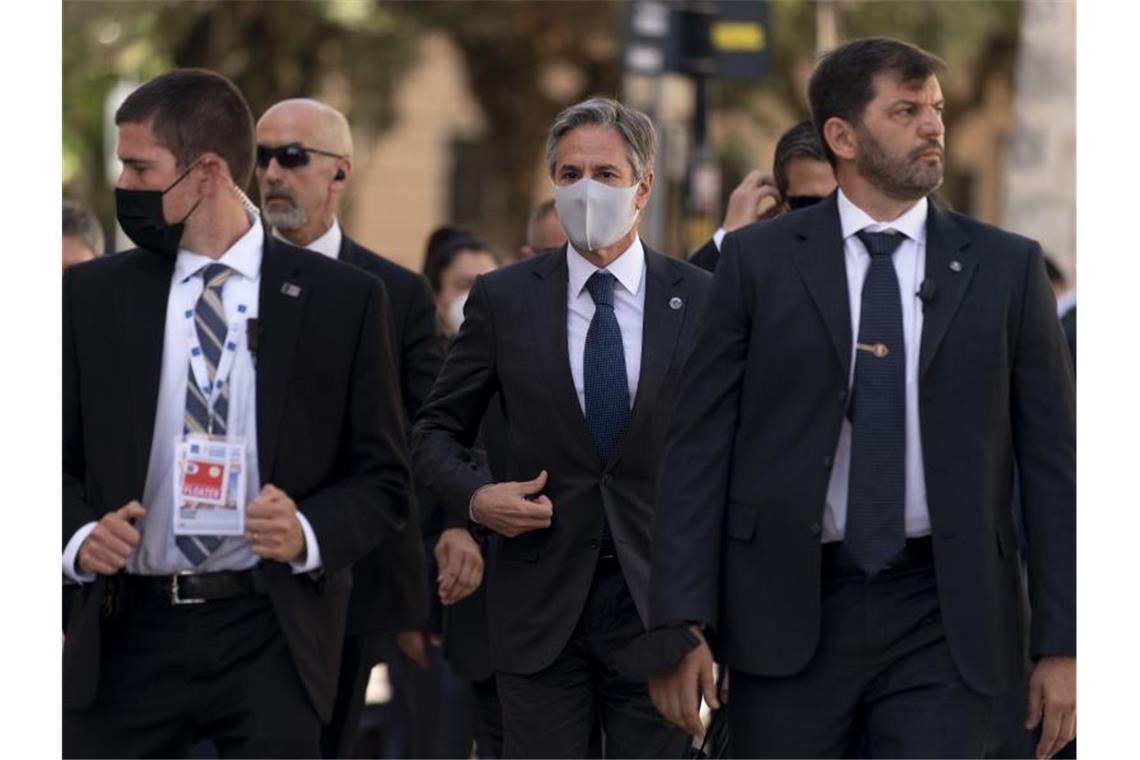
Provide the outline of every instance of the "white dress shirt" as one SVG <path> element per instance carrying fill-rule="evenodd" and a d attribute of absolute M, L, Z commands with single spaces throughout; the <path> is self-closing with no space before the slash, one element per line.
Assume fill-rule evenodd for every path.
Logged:
<path fill-rule="evenodd" d="M 918 371 L 923 318 L 921 302 L 917 296 L 925 271 L 925 249 L 928 203 L 925 197 L 900 217 L 889 223 L 879 223 L 856 206 L 839 189 L 838 198 L 851 315 L 852 339 L 849 390 L 853 382 L 856 358 L 854 343 L 858 338 L 862 291 L 871 257 L 855 234 L 864 229 L 876 232 L 895 229 L 906 236 L 892 258 L 898 280 L 901 299 L 905 353 L 905 419 L 906 445 L 905 472 L 905 531 L 908 538 L 930 535 L 930 523 L 923 466 L 918 407 Z M 845 532 L 851 452 L 852 425 L 845 415 L 834 459 L 828 490 L 821 537 L 824 542 L 841 541 Z"/>
<path fill-rule="evenodd" d="M 335 216 L 330 227 L 327 231 L 307 245 L 301 247 L 316 252 L 333 259 L 338 259 L 343 237 L 343 233 Z M 285 239 L 277 229 L 273 227 L 272 232 L 273 236 L 290 244 L 296 245 Z"/>
<path fill-rule="evenodd" d="M 645 295 L 645 253 L 640 239 L 635 237 L 633 243 L 604 270 L 614 275 L 617 281 L 614 288 L 614 311 L 621 330 L 630 406 L 634 404 L 639 378 L 642 348 Z M 584 351 L 589 326 L 596 309 L 593 299 L 586 287 L 587 280 L 597 271 L 602 271 L 576 251 L 571 243 L 567 243 L 568 285 L 567 334 L 570 368 L 574 384 L 583 413 L 585 409 Z"/>
<path fill-rule="evenodd" d="M 243 536 L 228 536 L 197 569 L 178 549 L 173 532 L 173 444 L 183 436 L 192 320 L 185 318 L 186 310 L 193 310 L 205 286 L 200 271 L 215 261 L 184 248 L 178 253 L 172 278 L 166 314 L 161 374 L 152 443 L 142 503 L 148 514 L 134 522 L 142 537 L 126 563 L 126 573 L 149 575 L 166 575 L 184 571 L 206 572 L 247 569 L 260 561 Z M 264 231 L 258 217 L 252 217 L 250 229 L 217 261 L 235 271 L 222 285 L 222 299 L 227 323 L 232 326 L 229 337 L 238 347 L 229 380 L 228 435 L 245 439 L 247 503 L 261 490 L 258 465 L 256 403 L 256 376 L 246 338 L 245 319 L 257 317 Z M 94 581 L 94 574 L 78 573 L 74 562 L 80 546 L 97 523 L 92 522 L 77 531 L 64 550 L 63 573 L 72 580 L 82 582 Z M 297 512 L 305 536 L 307 552 L 304 561 L 293 563 L 294 572 L 308 572 L 320 568 L 320 553 L 316 538 L 305 516 Z"/>

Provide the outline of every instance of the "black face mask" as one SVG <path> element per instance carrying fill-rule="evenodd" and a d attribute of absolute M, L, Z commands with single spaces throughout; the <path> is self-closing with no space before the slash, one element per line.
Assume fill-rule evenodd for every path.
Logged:
<path fill-rule="evenodd" d="M 167 224 L 163 210 L 163 197 L 189 174 L 197 163 L 196 161 L 165 190 L 132 190 L 115 188 L 117 219 L 125 234 L 140 248 L 172 258 L 177 255 L 186 220 L 202 202 L 200 198 L 178 224 Z"/>
<path fill-rule="evenodd" d="M 810 196 L 804 195 L 802 196 L 789 196 L 785 199 L 790 210 L 796 210 L 808 207 L 817 203 L 824 199 L 818 196 Z"/>

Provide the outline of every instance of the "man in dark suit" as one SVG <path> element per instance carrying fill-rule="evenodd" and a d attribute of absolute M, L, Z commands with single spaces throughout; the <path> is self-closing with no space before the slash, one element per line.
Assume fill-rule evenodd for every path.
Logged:
<path fill-rule="evenodd" d="M 210 738 L 223 756 L 311 757 L 318 754 L 320 725 L 332 712 L 351 581 L 350 566 L 408 518 L 405 430 L 391 353 L 384 286 L 372 277 L 265 235 L 255 208 L 240 190 L 253 169 L 253 118 L 235 85 L 212 72 L 187 68 L 159 76 L 132 92 L 116 113 L 122 171 L 116 189 L 119 224 L 140 248 L 76 267 L 63 277 L 63 573 L 82 584 L 64 646 L 63 748 L 66 756 L 186 756 L 197 739 Z M 186 536 L 175 532 L 180 515 L 177 441 L 205 436 L 245 448 L 231 460 L 245 473 L 246 493 L 230 492 L 244 516 L 244 534 Z"/>
<path fill-rule="evenodd" d="M 938 208 L 927 200 L 943 174 L 942 61 L 906 43 L 876 37 L 846 44 L 822 59 L 809 85 L 813 116 L 835 169 L 840 191 L 818 205 L 729 234 L 681 389 L 686 403 L 675 416 L 659 485 L 650 617 L 655 626 L 690 625 L 695 637 L 706 633 L 730 673 L 729 719 L 733 754 L 745 757 L 931 756 L 981 757 L 996 699 L 1012 687 L 1026 650 L 1034 660 L 1026 719 L 1045 726 L 1037 755 L 1048 756 L 1075 734 L 1075 450 L 1073 382 L 1037 243 Z M 654 700 L 668 717 L 698 733 L 698 687 L 714 702 L 710 647 L 702 641 L 681 660 L 650 678 Z M 1020 562 L 1009 507 L 1015 450 L 1025 504 L 1032 624 L 1027 632 Z"/>
<path fill-rule="evenodd" d="M 655 713 L 644 681 L 619 673 L 618 653 L 645 629 L 654 484 L 666 423 L 676 402 L 674 378 L 689 349 L 694 318 L 703 303 L 708 274 L 645 249 L 638 236 L 638 218 L 652 191 L 656 136 L 647 116 L 600 97 L 567 108 L 553 124 L 547 142 L 547 161 L 567 245 L 478 278 L 466 304 L 466 317 L 412 434 L 417 468 L 444 504 L 451 524 L 465 524 L 469 516 L 493 532 L 486 583 L 490 643 L 503 712 L 505 757 L 581 757 L 587 751 L 596 720 L 601 722 L 606 756 L 680 757 L 688 739 Z M 488 403 L 497 392 L 507 429 L 506 483 L 474 464 L 470 451 Z"/>
<path fill-rule="evenodd" d="M 396 347 L 393 354 L 408 425 L 428 395 L 442 361 L 433 301 L 425 279 L 361 246 L 345 235 L 336 217 L 340 200 L 353 171 L 353 145 L 348 120 L 333 107 L 312 99 L 289 99 L 274 105 L 259 119 L 256 130 L 258 150 L 257 177 L 263 212 L 275 235 L 295 245 L 356 266 L 382 280 L 389 296 L 389 324 Z M 395 654 L 391 643 L 421 663 L 424 659 L 422 630 L 427 622 L 426 566 L 413 492 L 408 490 L 410 518 L 404 527 L 354 566 L 352 591 L 336 706 L 331 722 L 322 730 L 322 754 L 326 757 L 352 757 L 369 675 L 374 664 Z"/>
<path fill-rule="evenodd" d="M 817 203 L 836 189 L 836 183 L 833 171 L 826 158 L 816 130 L 810 121 L 804 121 L 793 126 L 783 133 L 777 143 L 774 154 L 772 176 L 765 175 L 758 169 L 750 171 L 730 195 L 722 225 L 704 245 L 689 257 L 689 262 L 713 273 L 720 258 L 720 248 L 726 234 L 759 220 L 772 219 L 784 213 Z M 761 204 L 768 198 L 774 202 L 761 210 Z"/>

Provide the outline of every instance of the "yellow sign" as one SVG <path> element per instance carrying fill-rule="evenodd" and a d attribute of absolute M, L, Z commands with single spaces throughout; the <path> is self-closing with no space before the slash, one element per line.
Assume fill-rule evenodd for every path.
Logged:
<path fill-rule="evenodd" d="M 764 50 L 766 42 L 764 27 L 758 23 L 746 21 L 716 21 L 711 26 L 711 33 L 713 45 L 717 51 L 730 53 L 757 52 Z"/>

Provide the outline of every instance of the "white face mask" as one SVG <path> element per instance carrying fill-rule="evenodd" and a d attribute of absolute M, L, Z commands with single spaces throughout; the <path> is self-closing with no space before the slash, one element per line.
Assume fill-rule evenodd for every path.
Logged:
<path fill-rule="evenodd" d="M 627 187 L 613 187 L 588 178 L 584 178 L 571 185 L 565 186 L 554 185 L 554 199 L 560 222 L 575 250 L 582 252 L 593 251 L 613 244 L 631 229 L 639 212 L 632 204 L 640 183 Z"/>
<path fill-rule="evenodd" d="M 463 291 L 454 299 L 448 307 L 447 314 L 447 321 L 449 329 L 455 334 L 458 332 L 464 320 L 464 307 L 469 295 L 469 291 Z"/>

